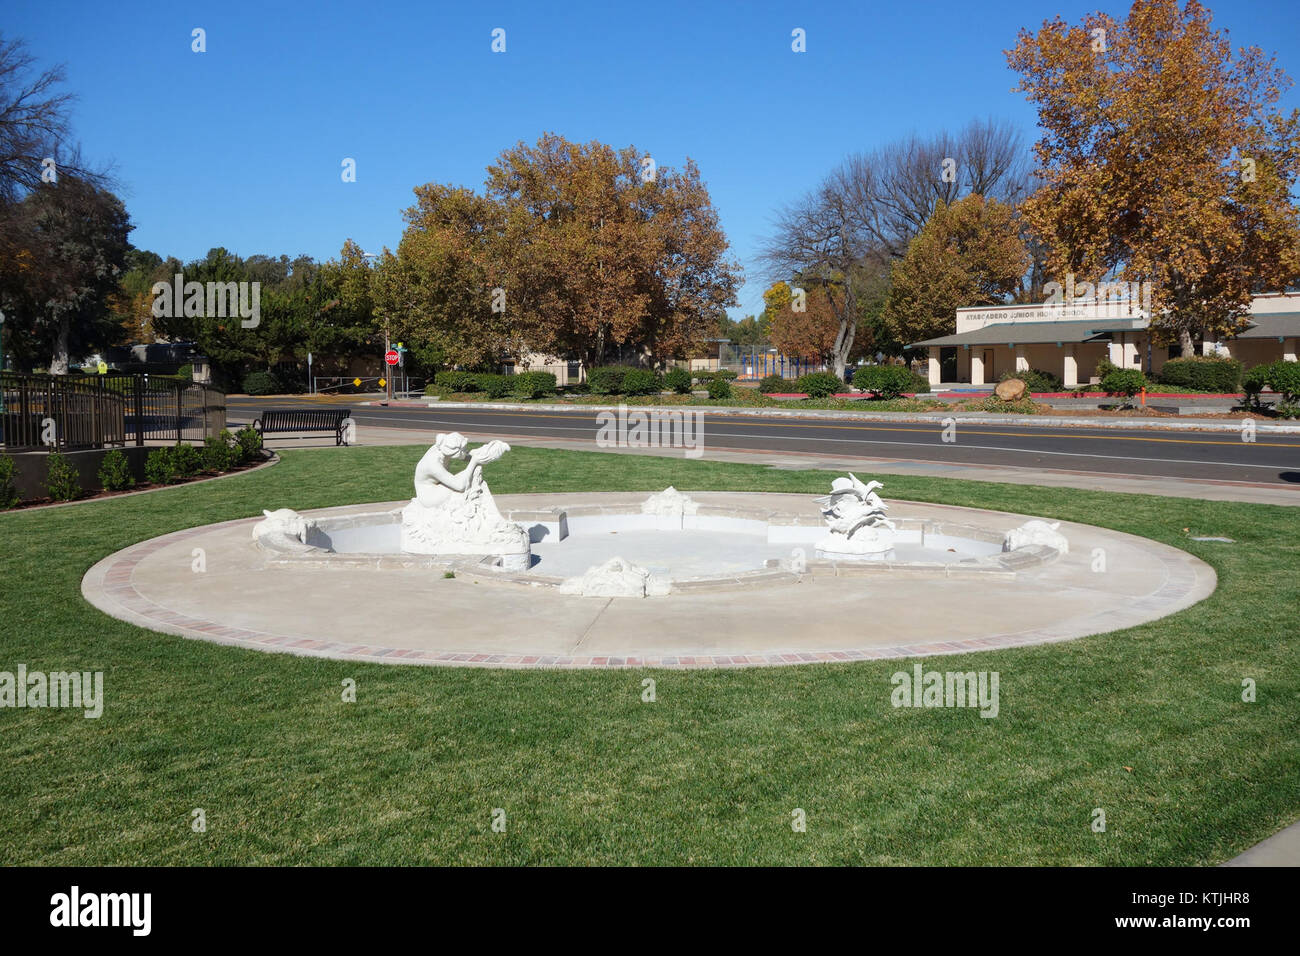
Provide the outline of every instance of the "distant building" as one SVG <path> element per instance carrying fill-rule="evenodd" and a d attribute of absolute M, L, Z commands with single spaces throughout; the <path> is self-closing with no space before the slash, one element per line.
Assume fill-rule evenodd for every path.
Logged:
<path fill-rule="evenodd" d="M 1118 367 L 1141 369 L 1156 375 L 1167 359 L 1179 355 L 1179 347 L 1153 346 L 1149 332 L 1149 314 L 1134 300 L 1107 300 L 1065 305 L 1036 304 L 956 309 L 955 333 L 907 345 L 908 350 L 924 350 L 928 357 L 928 377 L 931 385 L 950 382 L 978 385 L 996 382 L 1004 372 L 1034 369 L 1054 373 L 1070 388 L 1097 382 L 1096 365 L 1105 357 Z M 1252 300 L 1249 328 L 1232 337 L 1207 337 L 1201 349 L 1204 355 L 1224 354 L 1238 359 L 1247 367 L 1279 360 L 1296 361 L 1300 327 L 1300 292 L 1262 294 Z"/>

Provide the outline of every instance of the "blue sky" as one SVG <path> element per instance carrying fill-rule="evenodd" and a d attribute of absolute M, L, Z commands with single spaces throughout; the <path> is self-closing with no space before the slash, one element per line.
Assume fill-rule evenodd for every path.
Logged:
<path fill-rule="evenodd" d="M 282 2 L 44 3 L 8 0 L 3 28 L 6 38 L 23 38 L 42 64 L 63 62 L 77 100 L 73 121 L 87 158 L 114 162 L 139 247 L 192 260 L 219 244 L 243 255 L 258 253 L 333 257 L 349 236 L 369 252 L 397 244 L 413 187 L 432 180 L 481 187 L 484 168 L 507 146 L 551 130 L 574 140 L 637 146 L 666 166 L 696 159 L 747 276 L 735 316 L 761 309 L 762 280 L 754 258 L 777 208 L 808 190 L 845 155 L 907 134 L 961 126 L 974 117 L 1007 118 L 1033 137 L 1035 120 L 1002 56 L 1021 27 L 1034 28 L 1058 13 L 1072 24 L 1099 4 L 1056 0 L 925 0 L 921 2 L 716 2 L 592 3 Z M 1210 1 L 1217 25 L 1228 28 L 1234 45 L 1259 44 L 1300 79 L 1300 32 L 1294 0 Z M 191 29 L 206 29 L 207 53 L 191 52 Z M 506 53 L 491 53 L 491 30 L 506 29 Z M 807 53 L 791 53 L 791 29 L 807 33 Z M 340 181 L 343 158 L 357 160 L 357 182 Z M 1127 3 L 1103 3 L 1101 8 L 1122 17 Z M 1295 88 L 1286 95 L 1287 106 L 1300 105 Z"/>

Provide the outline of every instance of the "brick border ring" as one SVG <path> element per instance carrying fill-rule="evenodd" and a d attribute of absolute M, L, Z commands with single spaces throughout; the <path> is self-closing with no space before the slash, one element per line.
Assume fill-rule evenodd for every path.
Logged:
<path fill-rule="evenodd" d="M 83 597 L 107 614 L 154 631 L 258 650 L 371 662 L 512 668 L 742 667 L 943 655 L 1056 642 L 1130 627 L 1180 611 L 1212 594 L 1217 582 L 1213 568 L 1186 552 L 1151 540 L 1089 525 L 1061 522 L 1070 552 L 1035 547 L 963 563 L 848 565 L 811 561 L 802 573 L 770 560 L 753 572 L 696 580 L 657 598 L 593 598 L 558 593 L 554 580 L 509 573 L 472 561 L 320 555 L 301 563 L 254 546 L 250 518 L 187 529 L 137 543 L 94 564 L 81 581 Z M 891 513 L 901 526 L 954 530 L 992 540 L 1034 517 L 953 506 L 895 501 Z M 497 495 L 502 511 L 516 517 L 630 512 L 649 492 L 623 493 Z M 774 493 L 691 492 L 704 513 L 742 515 L 809 512 L 811 496 Z M 402 502 L 303 511 L 326 525 L 345 526 L 359 515 L 394 511 Z"/>

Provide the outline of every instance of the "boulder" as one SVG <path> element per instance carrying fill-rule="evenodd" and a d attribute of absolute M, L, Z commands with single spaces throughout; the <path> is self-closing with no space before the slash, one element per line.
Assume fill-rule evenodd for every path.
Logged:
<path fill-rule="evenodd" d="M 1004 401 L 1015 401 L 1025 397 L 1028 391 L 1024 381 L 1012 378 L 999 382 L 995 388 L 995 396 Z"/>

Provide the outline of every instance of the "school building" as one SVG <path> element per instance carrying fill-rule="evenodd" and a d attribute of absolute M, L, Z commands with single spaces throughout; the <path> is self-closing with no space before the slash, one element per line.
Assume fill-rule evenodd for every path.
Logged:
<path fill-rule="evenodd" d="M 928 357 L 928 377 L 932 386 L 944 383 L 995 384 L 1006 371 L 1037 369 L 1058 375 L 1068 389 L 1097 382 L 1096 366 L 1103 357 L 1120 367 L 1140 369 L 1154 376 L 1167 359 L 1180 355 L 1178 347 L 1152 346 L 1148 329 L 1151 319 L 1136 300 L 1101 300 L 1072 304 L 1035 304 L 957 309 L 955 333 L 911 344 L 909 350 L 923 350 Z M 1300 329 L 1300 292 L 1260 294 L 1252 300 L 1248 328 L 1232 337 L 1207 337 L 1202 347 L 1203 354 L 1232 356 L 1247 368 L 1279 360 L 1296 361 Z"/>

